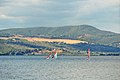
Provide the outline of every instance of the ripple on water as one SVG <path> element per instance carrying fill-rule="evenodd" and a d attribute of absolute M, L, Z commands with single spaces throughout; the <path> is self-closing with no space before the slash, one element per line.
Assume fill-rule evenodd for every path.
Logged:
<path fill-rule="evenodd" d="M 48 60 L 47 59 L 46 61 L 45 56 L 0 56 L 0 80 L 119 80 L 120 78 L 120 70 L 119 65 L 120 67 L 120 61 L 119 63 L 120 58 L 119 56 L 115 57 L 98 57 L 100 56 L 95 57 L 91 57 L 91 60 L 89 61 L 86 60 L 86 57 L 70 56 L 61 57 L 61 55 L 58 59 L 52 60 L 54 59 Z"/>

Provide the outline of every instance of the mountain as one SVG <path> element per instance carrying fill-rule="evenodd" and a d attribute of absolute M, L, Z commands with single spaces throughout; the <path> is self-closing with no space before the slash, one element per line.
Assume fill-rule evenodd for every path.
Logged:
<path fill-rule="evenodd" d="M 54 49 L 58 49 L 62 51 L 62 55 L 86 55 L 86 51 L 89 47 L 91 49 L 92 55 L 120 55 L 120 34 L 115 33 L 107 31 L 100 30 L 92 26 L 88 25 L 78 25 L 76 26 L 72 26 L 54 27 L 44 27 L 26 28 L 16 28 L 10 29 L 0 30 L 0 55 L 33 55 L 37 53 L 38 54 L 43 54 L 40 52 L 47 53 Z M 78 41 L 83 41 L 86 43 L 79 43 L 69 44 L 67 43 L 68 41 L 65 43 L 64 41 L 60 42 L 60 41 L 57 40 L 70 40 L 68 39 L 74 39 Z M 53 40 L 52 41 L 51 41 L 42 42 L 39 40 L 40 38 L 45 40 L 46 37 L 48 41 L 49 40 Z M 53 41 L 54 40 L 56 40 L 58 41 L 54 41 Z"/>
<path fill-rule="evenodd" d="M 10 34 L 10 35 L 15 34 L 22 34 L 26 36 L 28 36 L 35 35 L 33 36 L 38 35 L 40 34 L 41 35 L 57 36 L 59 37 L 60 36 L 71 36 L 71 37 L 83 34 L 87 34 L 96 35 L 94 34 L 99 35 L 104 35 L 102 34 L 107 35 L 114 35 L 115 33 L 110 32 L 106 31 L 102 31 L 92 26 L 88 25 L 80 25 L 76 26 L 70 26 L 56 27 L 42 27 L 28 28 L 16 28 L 10 29 L 0 30 L 0 33 L 5 35 Z"/>
<path fill-rule="evenodd" d="M 15 35 L 31 36 L 32 37 L 41 37 L 56 38 L 63 38 L 78 39 L 87 41 L 91 43 L 103 44 L 112 45 L 115 43 L 115 44 L 120 42 L 120 34 L 117 34 L 112 32 L 100 30 L 92 26 L 88 25 L 78 25 L 76 26 L 71 26 L 55 27 L 44 27 L 28 28 L 16 28 L 10 29 L 0 30 L 0 36 L 10 36 L 14 34 Z"/>

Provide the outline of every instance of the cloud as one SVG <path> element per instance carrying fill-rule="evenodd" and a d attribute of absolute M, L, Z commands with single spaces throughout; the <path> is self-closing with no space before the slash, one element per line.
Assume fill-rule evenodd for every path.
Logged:
<path fill-rule="evenodd" d="M 15 17 L 4 15 L 0 15 L 0 19 L 11 19 L 15 18 Z"/>
<path fill-rule="evenodd" d="M 13 24 L 18 24 L 16 25 L 24 23 L 26 19 L 26 17 L 13 16 L 10 16 L 2 14 L 1 16 L 0 14 L 0 25 L 1 23 L 0 27 L 1 25 L 5 25 L 9 26 L 7 24 L 11 25 L 11 24 L 15 25 Z"/>
<path fill-rule="evenodd" d="M 8 27 L 7 23 L 5 22 L 9 23 L 9 27 L 11 25 L 17 26 L 20 25 L 25 27 L 36 26 L 40 26 L 38 25 L 45 26 L 52 26 L 69 25 L 84 24 L 99 25 L 100 25 L 100 28 L 102 28 L 107 25 L 111 23 L 111 25 L 110 26 L 119 25 L 120 10 L 119 5 L 120 7 L 120 1 L 118 0 L 0 0 L 0 24 L 4 25 L 4 26 Z M 1 25 L 0 28 L 2 27 Z"/>
<path fill-rule="evenodd" d="M 106 0 L 87 0 L 81 3 L 81 1 L 79 2 L 77 2 L 76 8 L 76 12 L 77 16 L 88 15 L 101 10 L 109 7 L 116 6 L 120 6 L 120 1 L 118 0 L 108 0 L 110 1 Z"/>
<path fill-rule="evenodd" d="M 9 4 L 9 0 L 0 0 L 0 7 L 3 6 L 5 6 L 8 2 Z"/>

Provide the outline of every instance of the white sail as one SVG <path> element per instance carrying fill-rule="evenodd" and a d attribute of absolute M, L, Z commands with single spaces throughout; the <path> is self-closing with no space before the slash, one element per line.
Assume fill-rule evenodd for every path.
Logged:
<path fill-rule="evenodd" d="M 57 52 L 54 56 L 55 60 L 57 57 Z"/>

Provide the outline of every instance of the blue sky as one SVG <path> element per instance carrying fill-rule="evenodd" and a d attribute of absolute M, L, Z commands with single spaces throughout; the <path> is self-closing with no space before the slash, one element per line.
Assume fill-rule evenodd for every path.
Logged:
<path fill-rule="evenodd" d="M 100 29 L 114 32 L 119 33 L 120 33 L 120 1 L 118 0 L 0 0 L 0 29 L 12 28 L 23 27 L 31 27 L 46 26 L 53 27 L 69 25 L 77 25 L 88 24 Z"/>

